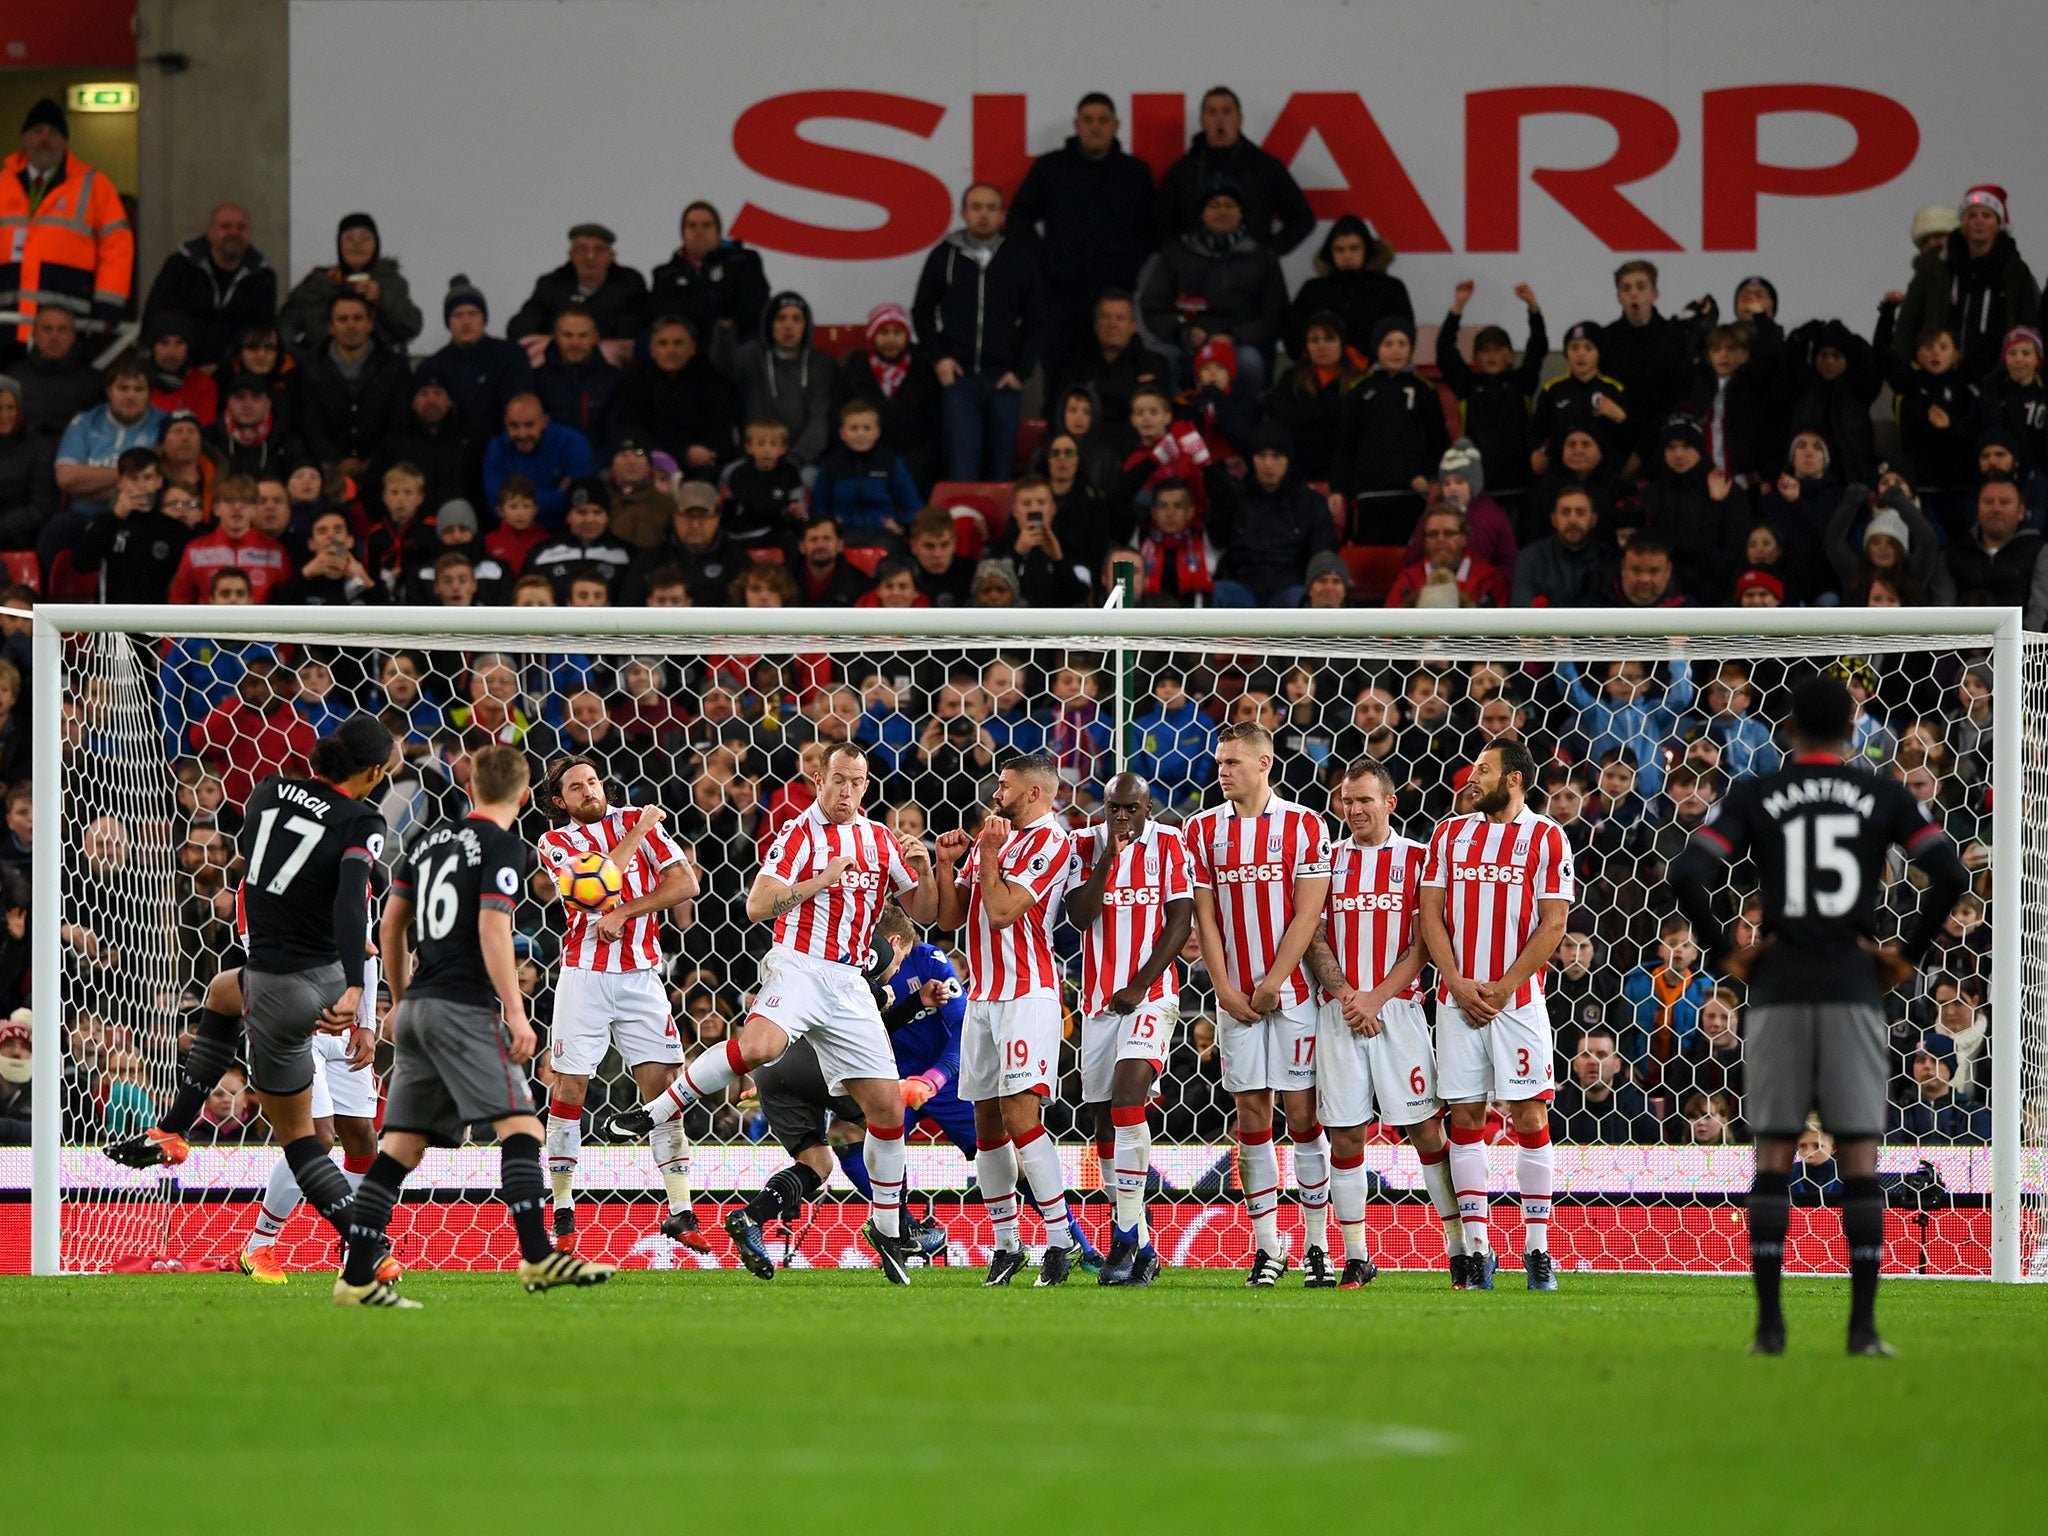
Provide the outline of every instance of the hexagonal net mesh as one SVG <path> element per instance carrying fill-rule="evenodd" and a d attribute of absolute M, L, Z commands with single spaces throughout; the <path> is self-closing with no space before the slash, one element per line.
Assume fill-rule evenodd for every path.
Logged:
<path fill-rule="evenodd" d="M 1901 776 L 1962 845 L 1975 879 L 1920 977 L 1892 998 L 1892 1125 L 1880 1166 L 1893 1195 L 1891 1268 L 1990 1274 L 1995 1239 L 2032 1261 L 2048 1100 L 2041 1022 L 2048 967 L 2048 809 L 2040 731 L 2026 731 L 2019 772 L 2022 913 L 1995 900 L 1995 731 L 2048 717 L 2048 668 L 2026 648 L 2024 712 L 1997 697 L 1987 631 L 1878 634 L 1861 622 L 1814 634 L 1362 634 L 1239 634 L 1224 615 L 1059 614 L 1006 638 L 968 630 L 890 637 L 868 625 L 763 633 L 705 631 L 700 616 L 609 615 L 642 626 L 581 635 L 524 629 L 504 610 L 485 634 L 293 631 L 287 614 L 232 639 L 76 630 L 63 636 L 61 817 L 62 1263 L 66 1270 L 231 1262 L 259 1230 L 291 1268 L 331 1264 L 331 1234 L 271 1176 L 278 1158 L 240 1062 L 206 1102 L 181 1166 L 132 1172 L 97 1150 L 163 1111 L 209 983 L 241 963 L 233 900 L 244 851 L 240 806 L 267 772 L 302 772 L 311 741 L 358 709 L 380 715 L 403 741 L 404 765 L 377 795 L 390 832 L 385 860 L 464 806 L 468 753 L 491 741 L 521 745 L 541 769 L 564 750 L 596 757 L 612 808 L 655 806 L 700 876 L 701 894 L 658 920 L 659 977 L 685 1058 L 722 1048 L 746 1018 L 771 930 L 746 916 L 746 894 L 778 829 L 807 810 L 823 745 L 851 736 L 869 748 L 868 811 L 907 840 L 974 824 L 1006 753 L 1046 750 L 1059 760 L 1061 812 L 1078 828 L 1099 815 L 1104 780 L 1121 767 L 1143 774 L 1167 823 L 1215 802 L 1215 731 L 1227 721 L 1259 720 L 1276 735 L 1275 791 L 1324 813 L 1341 766 L 1370 755 L 1394 770 L 1396 829 L 1421 841 L 1457 804 L 1466 767 L 1485 742 L 1512 735 L 1535 754 L 1544 809 L 1565 828 L 1579 879 L 1571 930 L 1549 971 L 1558 1203 L 1552 1245 L 1563 1266 L 1717 1272 L 1746 1266 L 1741 1202 L 1753 1169 L 1744 1112 L 1742 988 L 1704 972 L 1661 887 L 1662 869 L 1727 784 L 1779 761 L 1789 683 L 1815 665 L 1837 669 L 1861 700 L 1855 750 L 1872 769 Z M 608 1135 L 606 1112 L 641 1097 L 616 1047 L 593 1075 L 576 1135 L 572 1194 L 582 1252 L 653 1266 L 733 1263 L 717 1219 L 787 1162 L 746 1081 L 685 1115 L 687 1178 L 708 1253 L 660 1234 L 667 1194 L 647 1142 Z M 1180 973 L 1179 1020 L 1152 1103 L 1151 1222 L 1168 1264 L 1241 1264 L 1250 1248 L 1207 969 L 1193 940 Z M 400 1257 L 427 1266 L 499 1267 L 516 1258 L 485 1126 L 463 1147 L 430 1151 L 392 1225 Z M 971 1113 L 947 1088 L 927 1108 L 908 1145 L 910 1203 L 945 1229 L 938 1262 L 979 1262 L 991 1235 L 974 1183 Z M 1047 1116 L 1081 1225 L 1100 1243 L 1107 1227 L 1107 1116 L 1080 1101 L 1077 932 L 1060 924 L 1065 1046 Z M 1439 1266 L 1446 1246 L 1413 1149 L 1378 1127 L 1367 1143 L 1369 1241 L 1381 1265 Z M 861 1125 L 833 1116 L 826 1134 L 839 1166 L 819 1198 L 770 1231 L 775 1251 L 794 1264 L 864 1264 Z M 564 912 L 539 865 L 515 919 L 521 979 L 544 1048 L 532 1067 L 536 1104 L 546 1105 Z M 1840 1266 L 1827 1141 L 1803 1147 L 1790 1263 L 1807 1270 Z M 342 1157 L 371 1145 L 378 1079 L 326 1062 Z M 1516 1252 L 1513 1131 L 1489 1121 L 1499 1247 Z M 1914 871 L 1896 858 L 1879 912 L 1888 938 L 1917 901 Z M 1996 1006 L 1996 955 L 2017 954 L 2024 1008 L 2009 1018 Z M 2000 1091 L 2019 1097 L 2017 1151 L 1993 1160 Z M 933 963 L 968 977 L 960 935 L 932 930 Z M 17 1199 L 30 1182 L 28 1153 L 1 1152 L 0 1174 Z M 905 1072 L 958 1072 L 941 1030 L 937 1060 L 898 1058 Z M 1723 893 L 1731 919 L 1751 917 L 1741 866 Z M 2019 1069 L 1995 1090 L 1994 1067 L 2009 1048 Z M 531 809 L 516 830 L 536 840 L 549 824 Z"/>

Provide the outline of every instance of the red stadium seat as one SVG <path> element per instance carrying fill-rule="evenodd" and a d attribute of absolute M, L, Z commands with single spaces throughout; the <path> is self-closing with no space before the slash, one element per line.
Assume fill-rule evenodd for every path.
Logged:
<path fill-rule="evenodd" d="M 747 552 L 754 563 L 787 564 L 784 550 L 777 545 L 751 547 Z"/>
<path fill-rule="evenodd" d="M 889 550 L 880 546 L 857 546 L 847 546 L 844 551 L 845 558 L 865 575 L 872 577 L 883 560 L 889 557 Z"/>
<path fill-rule="evenodd" d="M 939 482 L 934 487 L 928 504 L 951 509 L 968 506 L 980 512 L 986 523 L 986 536 L 989 541 L 998 540 L 1006 526 L 1011 504 L 1013 482 Z"/>
<path fill-rule="evenodd" d="M 1042 417 L 1028 417 L 1020 420 L 1017 437 L 1014 470 L 1020 474 L 1028 471 L 1036 455 L 1043 446 L 1049 435 L 1048 421 Z"/>
<path fill-rule="evenodd" d="M 1406 562 L 1406 549 L 1401 546 L 1347 545 L 1341 551 L 1353 589 L 1358 597 L 1371 604 L 1383 604 Z"/>
<path fill-rule="evenodd" d="M 949 508 L 955 535 L 957 556 L 978 561 L 988 541 L 988 526 L 986 516 L 979 508 L 964 504 L 957 504 Z"/>
<path fill-rule="evenodd" d="M 865 326 L 861 324 L 845 325 L 815 325 L 813 333 L 813 344 L 822 353 L 836 360 L 841 359 L 865 344 Z"/>
<path fill-rule="evenodd" d="M 98 592 L 98 579 L 96 575 L 80 573 L 74 569 L 69 551 L 61 551 L 53 563 L 47 591 L 44 595 L 57 602 L 81 602 L 94 600 Z"/>
<path fill-rule="evenodd" d="M 33 551 L 20 550 L 0 552 L 0 562 L 4 562 L 10 581 L 14 584 L 25 586 L 41 594 L 41 577 L 38 559 Z"/>

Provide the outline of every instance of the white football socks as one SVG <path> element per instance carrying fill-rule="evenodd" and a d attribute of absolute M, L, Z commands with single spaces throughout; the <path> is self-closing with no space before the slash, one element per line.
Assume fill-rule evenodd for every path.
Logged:
<path fill-rule="evenodd" d="M 1334 1206 L 1344 1245 L 1344 1256 L 1347 1260 L 1369 1258 L 1365 1237 L 1365 1216 L 1367 1181 L 1363 1153 L 1356 1154 L 1349 1162 L 1333 1152 L 1329 1180 L 1330 1204 Z"/>
<path fill-rule="evenodd" d="M 1277 1216 L 1279 1178 L 1277 1155 L 1269 1129 L 1258 1133 L 1239 1131 L 1239 1180 L 1253 1225 L 1256 1247 L 1270 1256 L 1281 1255 Z"/>
<path fill-rule="evenodd" d="M 977 1183 L 994 1230 L 995 1245 L 998 1249 L 1021 1250 L 1016 1192 L 1019 1161 L 1014 1145 L 1006 1138 L 999 1142 L 978 1144 L 975 1162 Z"/>
<path fill-rule="evenodd" d="M 1064 1174 L 1056 1147 L 1040 1125 L 1014 1141 L 1015 1154 L 1023 1181 L 1044 1224 L 1047 1243 L 1054 1247 L 1072 1247 L 1074 1241 L 1068 1218 Z"/>
<path fill-rule="evenodd" d="M 1328 1139 L 1319 1124 L 1308 1139 L 1292 1138 L 1295 1182 L 1304 1225 L 1304 1252 L 1311 1247 L 1327 1249 L 1328 1206 L 1330 1195 L 1330 1161 Z"/>
<path fill-rule="evenodd" d="M 1112 1108 L 1115 1141 L 1114 1164 L 1115 1225 L 1126 1231 L 1137 1231 L 1142 1242 L 1146 1220 L 1145 1191 L 1149 1171 L 1150 1135 L 1145 1108 Z"/>
<path fill-rule="evenodd" d="M 904 1128 L 900 1125 L 886 1128 L 870 1125 L 864 1146 L 864 1159 L 871 1183 L 871 1213 L 877 1230 L 886 1237 L 900 1236 L 900 1217 L 905 1179 Z"/>
<path fill-rule="evenodd" d="M 1524 1248 L 1526 1252 L 1548 1252 L 1554 1181 L 1554 1150 L 1546 1126 L 1540 1138 L 1524 1141 L 1517 1152 L 1517 1176 L 1525 1229 Z"/>
<path fill-rule="evenodd" d="M 1452 1257 L 1463 1256 L 1467 1250 L 1464 1226 L 1459 1214 L 1459 1203 L 1453 1184 L 1448 1147 L 1433 1160 L 1426 1158 L 1420 1159 L 1423 1183 L 1444 1230 L 1447 1255 Z"/>
<path fill-rule="evenodd" d="M 1482 1131 L 1476 1128 L 1467 1131 L 1453 1126 L 1447 1160 L 1458 1212 L 1469 1251 L 1479 1251 L 1488 1248 L 1489 1190 L 1489 1169 Z"/>
<path fill-rule="evenodd" d="M 691 1150 L 684 1128 L 679 1119 L 655 1126 L 649 1137 L 649 1145 L 663 1182 L 670 1213 L 689 1209 L 692 1205 Z"/>
<path fill-rule="evenodd" d="M 580 1152 L 581 1107 L 551 1103 L 546 1123 L 546 1154 L 555 1210 L 559 1212 L 574 1210 L 573 1183 Z"/>

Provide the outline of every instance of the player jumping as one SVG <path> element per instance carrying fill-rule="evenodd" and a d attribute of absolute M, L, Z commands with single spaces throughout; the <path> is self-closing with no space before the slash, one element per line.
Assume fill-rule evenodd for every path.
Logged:
<path fill-rule="evenodd" d="M 501 1191 L 519 1237 L 519 1278 L 529 1292 L 605 1282 L 615 1270 L 553 1248 L 544 1216 L 547 1192 L 540 1161 L 541 1130 L 522 1070 L 537 1046 L 517 978 L 511 918 L 529 873 L 531 851 L 509 830 L 528 798 L 530 769 L 523 751 L 496 744 L 474 754 L 470 813 L 415 840 L 393 885 L 382 918 L 382 949 L 395 1006 L 391 1024 L 396 1051 L 380 1147 L 350 1206 L 348 1254 L 332 1295 L 336 1305 L 418 1308 L 376 1277 L 377 1259 L 388 1248 L 387 1227 L 402 1185 L 430 1145 L 459 1146 L 469 1125 L 489 1121 L 500 1143 Z"/>
<path fill-rule="evenodd" d="M 874 1196 L 863 1234 L 890 1283 L 907 1285 L 909 1251 L 899 1227 L 904 1178 L 904 1098 L 888 1036 L 863 973 L 884 901 L 896 894 L 913 920 L 930 921 L 938 901 L 929 857 L 920 842 L 903 840 L 860 813 L 869 780 L 867 754 L 857 742 L 834 745 L 817 778 L 815 804 L 778 834 L 746 900 L 749 919 L 773 923 L 775 941 L 762 965 L 761 982 L 745 1025 L 722 1049 L 696 1057 L 666 1090 L 616 1118 L 615 1127 L 630 1134 L 658 1134 L 690 1105 L 717 1094 L 752 1069 L 777 1059 L 795 1038 L 809 1036 L 830 1089 L 856 1100 L 867 1120 L 870 1146 L 866 1156 Z"/>
<path fill-rule="evenodd" d="M 643 1099 L 662 1092 L 680 1072 L 684 1051 L 663 977 L 659 927 L 661 913 L 681 908 L 698 894 L 698 875 L 680 848 L 661 830 L 662 810 L 610 808 L 599 764 L 587 755 L 566 755 L 551 762 L 543 784 L 542 808 L 568 824 L 543 834 L 538 851 L 556 869 L 587 853 L 607 854 L 622 873 L 624 901 L 599 916 L 570 908 L 555 995 L 551 1060 L 554 1075 L 546 1129 L 547 1158 L 554 1199 L 554 1231 L 557 1244 L 573 1251 L 575 1240 L 574 1176 L 580 1153 L 581 1116 L 591 1077 L 615 1042 Z M 700 1253 L 708 1250 L 691 1203 L 690 1147 L 679 1120 L 659 1127 L 649 1140 L 669 1205 L 660 1227 L 664 1235 Z"/>
<path fill-rule="evenodd" d="M 1082 1100 L 1093 1107 L 1098 1161 L 1114 1170 L 1115 1216 L 1109 1255 L 1098 1281 L 1102 1286 L 1149 1285 L 1160 1267 L 1146 1218 L 1145 1195 L 1150 1156 L 1148 1108 L 1178 1023 L 1178 977 L 1174 962 L 1192 930 L 1193 908 L 1187 851 L 1178 831 L 1151 821 L 1153 805 L 1149 784 L 1137 775 L 1123 772 L 1104 786 L 1105 823 L 1075 837 L 1064 915 L 1082 934 Z"/>
<path fill-rule="evenodd" d="M 1034 1193 L 1049 1243 L 1035 1284 L 1059 1285 L 1071 1274 L 1076 1247 L 1065 1200 L 1065 1179 L 1057 1150 L 1042 1124 L 1042 1104 L 1054 1091 L 1062 1032 L 1058 968 L 1049 937 L 1069 868 L 1071 835 L 1054 810 L 1059 784 L 1059 760 L 1047 753 L 1024 753 L 1000 769 L 991 813 L 974 836 L 955 828 L 938 840 L 938 921 L 942 927 L 968 929 L 969 1001 L 961 1048 L 960 1095 L 976 1107 L 976 1176 L 996 1239 L 984 1285 L 1007 1286 L 1025 1265 L 1017 1206 L 1019 1179 Z"/>
<path fill-rule="evenodd" d="M 1465 1247 L 1436 1090 L 1435 1058 L 1421 1001 L 1422 944 L 1414 931 L 1427 849 L 1390 828 L 1396 797 L 1392 775 L 1378 762 L 1365 758 L 1348 767 L 1333 797 L 1349 835 L 1333 845 L 1326 924 L 1310 948 L 1309 965 L 1326 997 L 1319 1023 L 1317 1098 L 1331 1143 L 1331 1196 L 1345 1244 L 1342 1288 L 1362 1288 L 1378 1274 L 1366 1251 L 1364 1146 L 1376 1103 L 1380 1122 L 1401 1129 L 1420 1159 L 1425 1186 L 1444 1226 L 1454 1285 L 1465 1279 Z"/>
<path fill-rule="evenodd" d="M 1564 933 L 1576 886 L 1570 846 L 1560 826 L 1524 804 L 1537 765 L 1520 742 L 1496 741 L 1480 752 L 1468 782 L 1477 809 L 1442 822 L 1430 842 L 1419 912 L 1421 934 L 1438 972 L 1437 1054 L 1440 1096 L 1450 1105 L 1450 1169 L 1468 1250 L 1462 1288 L 1492 1290 L 1497 1263 L 1487 1235 L 1490 1185 L 1483 1130 L 1490 1098 L 1507 1103 L 1517 1141 L 1517 1173 L 1525 1231 L 1525 1271 L 1529 1290 L 1556 1290 L 1555 1270 L 1547 1245 L 1555 1177 L 1548 1111 L 1554 1091 L 1552 1030 L 1543 994 L 1543 968 Z"/>
<path fill-rule="evenodd" d="M 865 1166 L 864 1139 L 854 1133 L 864 1126 L 864 1111 L 848 1095 L 832 1093 L 809 1038 L 800 1036 L 775 1061 L 755 1069 L 751 1076 L 768 1130 L 793 1162 L 770 1177 L 750 1202 L 726 1216 L 725 1226 L 745 1267 L 760 1279 L 773 1279 L 776 1269 L 762 1230 L 769 1221 L 794 1222 L 830 1177 L 835 1161 L 864 1199 L 872 1200 L 872 1181 Z M 879 944 L 867 974 L 890 1037 L 902 1083 L 906 1125 L 920 1121 L 934 1125 L 970 1159 L 976 1150 L 972 1109 L 955 1094 L 964 994 L 948 962 L 934 946 L 917 943 L 914 927 L 898 906 L 886 905 L 875 929 Z M 934 1222 L 915 1223 L 905 1208 L 903 1236 L 928 1258 L 945 1248 L 945 1234 Z M 846 1139 L 827 1136 L 836 1121 Z"/>
<path fill-rule="evenodd" d="M 1776 772 L 1739 781 L 1713 810 L 1668 872 L 1672 896 L 1705 946 L 1710 969 L 1745 980 L 1750 988 L 1743 1052 L 1748 1076 L 1745 1109 L 1757 1133 L 1756 1171 L 1748 1206 L 1751 1260 L 1759 1313 L 1751 1353 L 1781 1355 L 1787 1338 L 1779 1296 L 1795 1148 L 1810 1109 L 1835 1140 L 1842 1181 L 1841 1222 L 1852 1274 L 1848 1353 L 1880 1357 L 1895 1353 L 1876 1331 L 1874 1305 L 1881 1265 L 1886 1201 L 1876 1173 L 1878 1143 L 1887 1119 L 1888 1046 L 1883 994 L 1911 977 L 1969 880 L 1949 837 L 1902 785 L 1843 760 L 1855 725 L 1855 700 L 1840 682 L 1823 675 L 1801 684 L 1791 698 L 1795 756 Z M 1917 911 L 1899 945 L 1880 948 L 1873 937 L 1887 856 L 1896 843 L 1928 877 Z M 1712 896 L 1724 883 L 1725 865 L 1747 854 L 1755 866 L 1763 910 L 1760 942 L 1734 952 Z"/>
<path fill-rule="evenodd" d="M 1273 737 L 1255 722 L 1228 725 L 1218 733 L 1217 770 L 1225 803 L 1199 812 L 1184 825 L 1201 948 L 1221 1013 L 1216 1025 L 1223 1086 L 1235 1099 L 1241 1182 L 1254 1227 L 1256 1247 L 1246 1285 L 1271 1288 L 1289 1266 L 1278 1228 L 1278 1158 L 1272 1139 L 1276 1092 L 1294 1148 L 1295 1176 L 1304 1222 L 1303 1280 L 1311 1288 L 1337 1286 L 1327 1255 L 1328 1142 L 1317 1120 L 1315 1061 L 1318 1003 L 1303 963 L 1322 916 L 1329 883 L 1328 830 L 1320 814 L 1276 796 L 1271 787 Z"/>

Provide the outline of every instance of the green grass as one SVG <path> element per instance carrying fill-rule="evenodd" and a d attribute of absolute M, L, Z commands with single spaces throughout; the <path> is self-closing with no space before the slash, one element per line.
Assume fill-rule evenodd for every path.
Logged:
<path fill-rule="evenodd" d="M 1792 1351 L 1777 1361 L 1743 1356 L 1751 1305 L 1743 1281 L 1566 1275 L 1552 1297 L 1504 1287 L 1492 1295 L 1451 1293 L 1439 1276 L 1387 1275 L 1364 1293 L 1248 1292 L 1228 1272 L 1171 1272 L 1151 1292 L 978 1290 L 976 1273 L 934 1271 L 895 1291 L 872 1273 L 797 1272 L 765 1285 L 737 1273 L 629 1272 L 604 1289 L 526 1297 L 504 1276 L 415 1274 L 406 1289 L 428 1307 L 414 1314 L 336 1312 L 317 1274 L 270 1289 L 227 1275 L 0 1281 L 0 1419 L 7 1451 L 7 1530 L 497 1531 L 858 1530 L 905 1524 L 949 1532 L 1371 1529 L 1666 1532 L 1882 1532 L 1933 1521 L 1944 1533 L 2036 1529 L 2048 1484 L 2048 1290 L 1953 1283 L 1893 1283 L 1879 1302 L 1896 1361 L 1843 1357 L 1843 1282 L 1788 1281 Z"/>

